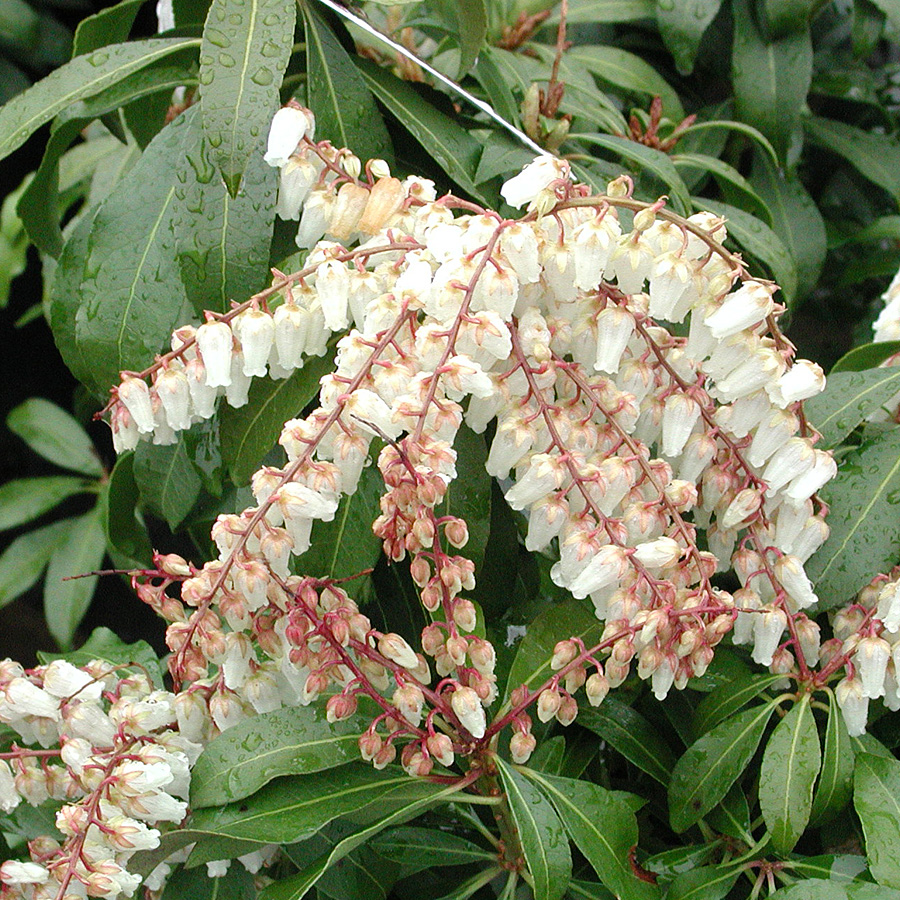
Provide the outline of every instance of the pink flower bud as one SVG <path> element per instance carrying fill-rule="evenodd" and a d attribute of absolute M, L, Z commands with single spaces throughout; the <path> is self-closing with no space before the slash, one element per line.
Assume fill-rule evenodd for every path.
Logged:
<path fill-rule="evenodd" d="M 484 736 L 486 729 L 486 722 L 485 713 L 480 700 L 475 691 L 470 688 L 461 686 L 456 689 L 451 696 L 451 706 L 460 723 L 472 737 L 478 740 Z"/>
<path fill-rule="evenodd" d="M 526 763 L 536 748 L 536 740 L 531 733 L 516 732 L 510 739 L 510 752 L 513 762 L 520 765 Z"/>

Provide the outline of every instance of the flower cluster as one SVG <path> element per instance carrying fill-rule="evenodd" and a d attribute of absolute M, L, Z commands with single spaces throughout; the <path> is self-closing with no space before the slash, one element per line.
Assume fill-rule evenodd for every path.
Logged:
<path fill-rule="evenodd" d="M 61 659 L 29 671 L 8 660 L 0 664 L 0 721 L 15 731 L 25 744 L 38 744 L 42 749 L 13 748 L 0 756 L 0 810 L 12 812 L 23 799 L 34 806 L 55 800 L 59 805 L 55 822 L 63 840 L 43 836 L 29 842 L 30 861 L 7 860 L 0 868 L 0 897 L 33 900 L 93 897 L 113 898 L 131 895 L 142 880 L 127 870 L 128 861 L 135 852 L 158 847 L 161 827 L 180 822 L 186 815 L 190 770 L 202 747 L 177 732 L 175 695 L 156 688 L 143 671 L 120 671 L 111 664 L 96 659 L 79 668 Z"/>
<path fill-rule="evenodd" d="M 513 760 L 524 763 L 535 749 L 531 715 L 569 725 L 577 716 L 579 690 L 595 705 L 633 672 L 661 699 L 705 672 L 723 638 L 751 645 L 754 661 L 817 690 L 832 682 L 852 734 L 863 731 L 870 698 L 900 708 L 900 573 L 880 577 L 833 620 L 834 637 L 825 641 L 806 612 L 817 600 L 803 565 L 829 535 L 818 491 L 836 471 L 804 416 L 802 402 L 823 390 L 820 367 L 798 359 L 777 326 L 776 285 L 749 277 L 739 256 L 725 249 L 726 223 L 705 212 L 685 218 L 632 197 L 629 178 L 616 179 L 600 197 L 573 181 L 567 162 L 542 155 L 502 187 L 504 200 L 525 212 L 511 219 L 452 196 L 438 198 L 430 181 L 393 178 L 383 160 L 363 165 L 349 152 L 315 140 L 312 113 L 290 104 L 273 121 L 265 159 L 280 169 L 279 216 L 296 221 L 305 265 L 229 311 L 175 330 L 170 350 L 142 373 L 124 373 L 107 410 L 118 450 L 144 439 L 162 443 L 214 412 L 219 399 L 241 406 L 253 377 L 281 378 L 334 347 L 334 363 L 309 414 L 285 422 L 279 440 L 285 464 L 263 467 L 252 476 L 253 507 L 217 518 L 211 533 L 219 556 L 198 567 L 175 555 L 156 554 L 153 568 L 132 573 L 136 593 L 165 620 L 175 694 L 157 690 L 146 676 L 94 661 L 81 669 L 61 661 L 27 672 L 9 662 L 0 666 L 0 717 L 30 745 L 0 755 L 0 809 L 55 799 L 63 841 L 32 841 L 30 862 L 9 862 L 0 867 L 1 897 L 116 897 L 132 893 L 139 882 L 125 868 L 132 853 L 157 846 L 161 827 L 185 817 L 189 769 L 203 745 L 247 717 L 320 700 L 332 722 L 355 716 L 363 697 L 378 710 L 361 728 L 360 754 L 379 769 L 398 759 L 409 774 L 423 777 L 466 758 L 469 784 L 507 726 Z M 456 441 L 463 427 L 490 440 L 486 469 L 527 522 L 525 548 L 552 558 L 552 581 L 578 599 L 590 598 L 604 632 L 595 647 L 569 637 L 556 645 L 545 684 L 515 688 L 497 713 L 496 654 L 478 622 L 467 524 L 443 503 L 457 473 Z M 373 528 L 391 562 L 407 562 L 430 623 L 420 635 L 420 652 L 399 634 L 379 632 L 350 595 L 353 584 L 296 575 L 296 559 L 310 547 L 315 523 L 331 521 L 379 449 L 376 466 L 385 488 Z M 729 593 L 716 573 L 734 571 L 741 587 Z M 244 863 L 258 869 L 266 852 Z"/>

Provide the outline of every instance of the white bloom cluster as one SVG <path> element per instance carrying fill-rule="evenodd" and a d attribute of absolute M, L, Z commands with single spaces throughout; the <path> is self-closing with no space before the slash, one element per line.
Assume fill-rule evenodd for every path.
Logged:
<path fill-rule="evenodd" d="M 132 854 L 159 846 L 161 824 L 180 822 L 186 815 L 190 768 L 202 748 L 176 731 L 175 695 L 155 688 L 145 674 L 124 674 L 108 663 L 96 660 L 78 668 L 62 659 L 26 672 L 19 664 L 8 660 L 0 663 L 0 721 L 17 732 L 25 744 L 39 744 L 45 751 L 14 748 L 0 759 L 0 809 L 9 813 L 23 800 L 37 806 L 49 800 L 61 802 L 55 821 L 63 841 L 45 837 L 30 842 L 32 862 L 6 861 L 0 868 L 4 898 L 30 900 L 99 897 L 109 900 L 132 895 L 142 880 L 126 870 Z"/>

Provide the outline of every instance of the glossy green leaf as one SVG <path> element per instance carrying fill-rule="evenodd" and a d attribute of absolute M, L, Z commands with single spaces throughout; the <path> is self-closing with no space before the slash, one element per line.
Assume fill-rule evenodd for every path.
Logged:
<path fill-rule="evenodd" d="M 127 40 L 138 11 L 146 0 L 120 0 L 120 2 L 83 19 L 78 26 L 75 33 L 72 56 L 77 57 L 113 43 L 119 43 Z"/>
<path fill-rule="evenodd" d="M 24 441 L 39 455 L 63 468 L 90 476 L 101 476 L 103 468 L 91 441 L 84 429 L 70 414 L 55 404 L 41 398 L 31 398 L 13 409 L 7 419 L 7 427 Z"/>
<path fill-rule="evenodd" d="M 674 57 L 679 72 L 685 76 L 693 71 L 696 56 L 704 34 L 720 9 L 722 0 L 699 0 L 695 3 L 681 3 L 668 0 L 656 0 L 655 6 L 657 22 L 665 44 Z"/>
<path fill-rule="evenodd" d="M 846 883 L 851 883 L 860 878 L 868 878 L 866 857 L 853 854 L 842 854 L 805 857 L 797 857 L 791 859 L 787 867 L 790 872 L 799 874 L 807 878 L 818 878 Z"/>
<path fill-rule="evenodd" d="M 830 508 L 828 521 L 831 531 L 828 539 L 806 564 L 806 572 L 814 584 L 821 610 L 840 605 L 852 598 L 872 578 L 872 572 L 887 571 L 895 563 L 900 542 L 900 516 L 896 513 L 900 502 L 900 429 L 894 427 L 876 431 L 857 449 L 847 454 L 840 462 L 837 476 L 822 489 L 821 495 Z"/>
<path fill-rule="evenodd" d="M 461 81 L 469 72 L 484 44 L 488 25 L 487 7 L 488 0 L 439 0 L 437 7 L 445 20 L 445 28 L 455 34 L 459 51 L 459 64 L 454 76 L 457 81 Z"/>
<path fill-rule="evenodd" d="M 733 868 L 729 869 L 717 866 L 705 866 L 689 871 L 678 874 L 673 880 L 666 895 L 666 900 L 722 900 L 729 892 L 736 882 L 741 873 L 740 869 Z"/>
<path fill-rule="evenodd" d="M 720 723 L 691 746 L 676 764 L 669 786 L 670 821 L 673 829 L 680 833 L 698 821 L 722 799 L 735 781 L 740 777 L 756 750 L 776 705 L 774 701 L 741 712 Z"/>
<path fill-rule="evenodd" d="M 845 808 L 851 797 L 853 777 L 855 765 L 855 753 L 849 737 L 843 717 L 832 696 L 830 702 L 825 732 L 823 761 L 814 797 L 810 820 L 813 825 L 821 824 L 831 819 Z"/>
<path fill-rule="evenodd" d="M 178 181 L 174 176 L 172 163 L 182 160 L 186 142 L 191 139 L 198 111 L 193 108 L 170 124 L 153 140 L 124 181 L 114 188 L 94 218 L 78 291 L 81 298 L 75 318 L 75 338 L 83 360 L 90 366 L 90 386 L 102 394 L 118 381 L 120 370 L 142 370 L 169 341 L 172 329 L 183 319 L 186 300 L 175 257 L 175 233 L 172 227 Z"/>
<path fill-rule="evenodd" d="M 817 879 L 809 879 L 778 890 L 768 896 L 774 900 L 848 900 L 848 893 L 843 885 Z"/>
<path fill-rule="evenodd" d="M 602 147 L 626 159 L 639 165 L 642 170 L 661 180 L 669 189 L 673 208 L 676 212 L 683 213 L 690 210 L 691 200 L 687 187 L 671 159 L 660 151 L 617 136 L 592 133 L 573 135 L 574 138 Z"/>
<path fill-rule="evenodd" d="M 528 869 L 533 879 L 533 892 L 535 900 L 558 900 L 565 894 L 571 874 L 572 863 L 567 833 L 551 802 L 538 787 L 538 772 L 527 778 L 497 756 L 496 763 L 505 792 L 512 819 L 516 827 Z"/>
<path fill-rule="evenodd" d="M 660 96 L 663 106 L 663 115 L 676 123 L 684 118 L 684 111 L 677 93 L 653 67 L 639 56 L 614 46 L 576 44 L 566 52 L 565 57 L 570 67 L 581 67 L 610 85 L 625 91 L 641 94 L 649 98 Z"/>
<path fill-rule="evenodd" d="M 296 14 L 296 0 L 212 0 L 205 24 L 200 54 L 200 88 L 204 137 L 212 149 L 212 154 L 231 195 L 236 197 L 251 154 L 259 152 L 273 116 L 279 106 L 279 88 L 291 52 Z"/>
<path fill-rule="evenodd" d="M 793 259 L 784 244 L 774 231 L 759 219 L 732 205 L 705 199 L 694 202 L 695 208 L 711 210 L 726 219 L 729 236 L 744 249 L 768 267 L 781 289 L 786 304 L 790 306 L 797 297 L 797 273 Z"/>
<path fill-rule="evenodd" d="M 386 489 L 377 466 L 371 464 L 362 471 L 358 487 L 354 494 L 342 498 L 334 519 L 329 522 L 316 522 L 313 529 L 311 546 L 298 560 L 298 570 L 309 576 L 339 578 L 352 577 L 367 569 L 374 568 L 382 553 L 382 541 L 372 533 L 372 523 L 380 513 L 380 498 Z"/>
<path fill-rule="evenodd" d="M 718 842 L 711 842 L 707 844 L 680 846 L 655 854 L 643 861 L 642 868 L 657 875 L 667 878 L 672 878 L 677 875 L 697 868 L 706 864 L 718 849 Z"/>
<path fill-rule="evenodd" d="M 815 7 L 813 0 L 764 0 L 760 8 L 761 19 L 764 24 L 766 34 L 770 38 L 780 38 L 802 30 L 805 28 Z"/>
<path fill-rule="evenodd" d="M 759 798 L 761 811 L 771 837 L 772 848 L 783 856 L 791 851 L 805 830 L 810 816 L 813 799 L 813 788 L 821 766 L 821 752 L 817 730 L 809 700 L 810 694 L 804 694 L 778 724 L 767 743 L 760 772 Z"/>
<path fill-rule="evenodd" d="M 12 480 L 0 486 L 0 531 L 16 527 L 34 520 L 69 497 L 86 491 L 91 486 L 83 479 L 67 476 L 45 476 Z"/>
<path fill-rule="evenodd" d="M 837 245 L 854 245 L 862 243 L 879 242 L 886 240 L 900 240 L 900 215 L 887 215 L 877 218 L 865 227 L 851 232 L 837 240 Z"/>
<path fill-rule="evenodd" d="M 179 50 L 199 46 L 199 41 L 192 38 L 169 38 L 139 41 L 112 46 L 75 59 L 59 68 L 24 92 L 16 96 L 0 109 L 0 159 L 4 158 L 24 143 L 34 131 L 76 101 L 97 93 L 135 71 L 145 67 Z"/>
<path fill-rule="evenodd" d="M 482 86 L 492 107 L 505 119 L 516 126 L 519 122 L 519 106 L 512 92 L 513 85 L 504 77 L 504 73 L 496 59 L 496 49 L 485 45 L 480 51 L 472 73 L 475 78 Z M 485 145 L 485 150 L 494 145 L 492 140 Z M 475 178 L 479 182 L 484 179 Z"/>
<path fill-rule="evenodd" d="M 675 764 L 675 755 L 656 729 L 639 713 L 630 706 L 612 697 L 607 697 L 599 707 L 584 707 L 579 711 L 578 723 L 595 733 L 632 763 L 663 785 L 667 785 Z"/>
<path fill-rule="evenodd" d="M 820 117 L 811 116 L 804 119 L 804 127 L 809 140 L 843 157 L 867 179 L 885 189 L 896 201 L 900 201 L 900 142 L 893 136 L 868 132 L 848 124 Z"/>
<path fill-rule="evenodd" d="M 406 875 L 434 866 L 472 865 L 481 862 L 489 862 L 496 859 L 496 855 L 459 836 L 432 828 L 402 826 L 382 833 L 371 842 L 372 849 L 385 858 L 401 865 Z"/>
<path fill-rule="evenodd" d="M 476 182 L 480 184 L 499 175 L 506 176 L 521 169 L 535 158 L 530 151 L 510 137 L 496 135 L 484 146 L 474 178 Z"/>
<path fill-rule="evenodd" d="M 837 361 L 832 368 L 829 378 L 834 374 L 841 372 L 856 372 L 875 368 L 891 356 L 900 351 L 900 341 L 884 341 L 874 343 L 864 344 L 848 352 Z"/>
<path fill-rule="evenodd" d="M 653 0 L 570 0 L 569 4 L 567 20 L 569 24 L 582 24 L 629 22 L 643 19 L 652 20 L 655 16 L 655 6 Z M 547 21 L 554 24 L 558 19 L 557 15 Z"/>
<path fill-rule="evenodd" d="M 865 849 L 871 872 L 877 882 L 888 887 L 900 888 L 900 760 L 880 758 L 864 752 L 856 757 L 853 798 L 856 811 L 859 816 L 865 838 Z"/>
<path fill-rule="evenodd" d="M 750 813 L 748 801 L 739 781 L 732 786 L 721 801 L 704 817 L 707 823 L 718 833 L 729 836 L 747 843 L 751 842 L 750 835 Z"/>
<path fill-rule="evenodd" d="M 602 882 L 616 895 L 634 900 L 649 900 L 659 896 L 659 890 L 655 885 L 639 879 L 635 874 L 630 862 L 630 853 L 637 843 L 638 831 L 635 816 L 621 798 L 599 786 L 585 781 L 551 776 L 528 769 L 521 769 L 522 773 L 538 787 L 543 794 L 551 800 L 570 837 L 591 865 Z"/>
<path fill-rule="evenodd" d="M 420 782 L 418 787 L 428 786 L 431 790 L 427 793 L 421 789 L 417 797 L 411 793 L 409 800 L 384 817 L 364 826 L 337 843 L 329 853 L 296 875 L 268 887 L 261 894 L 259 900 L 300 900 L 330 866 L 389 826 L 410 820 L 423 811 L 443 801 L 461 796 L 454 786 L 446 787 Z"/>
<path fill-rule="evenodd" d="M 725 119 L 712 119 L 714 120 L 697 122 L 683 130 L 682 136 L 695 135 L 705 132 L 726 131 L 744 135 L 754 141 L 760 148 L 764 150 L 769 158 L 774 164 L 778 165 L 778 156 L 768 138 L 757 129 L 747 123 Z"/>
<path fill-rule="evenodd" d="M 221 451 L 223 460 L 230 472 L 232 480 L 239 486 L 249 483 L 250 477 L 267 453 L 275 447 L 285 421 L 300 414 L 306 405 L 318 392 L 320 378 L 331 369 L 332 360 L 330 355 L 308 358 L 304 367 L 283 380 L 255 379 L 250 388 L 248 403 L 238 409 L 223 404 L 220 414 Z"/>
<path fill-rule="evenodd" d="M 102 526 L 99 508 L 94 508 L 83 516 L 70 520 L 69 532 L 61 538 L 50 559 L 44 585 L 44 611 L 48 629 L 60 647 L 67 649 L 71 644 L 76 631 L 90 604 L 98 579 L 96 575 L 88 577 L 76 577 L 99 569 L 106 551 L 106 541 Z"/>
<path fill-rule="evenodd" d="M 814 427 L 822 433 L 823 440 L 820 446 L 824 449 L 836 446 L 865 419 L 885 404 L 900 391 L 900 368 L 879 368 L 859 372 L 845 371 L 830 374 L 824 391 L 804 404 L 807 417 Z"/>
<path fill-rule="evenodd" d="M 900 900 L 900 890 L 882 885 L 862 882 L 846 884 L 845 889 L 847 894 L 848 900 Z"/>
<path fill-rule="evenodd" d="M 252 876 L 242 865 L 231 866 L 224 876 L 210 878 L 205 869 L 178 869 L 167 881 L 160 900 L 248 900 L 256 894 Z"/>
<path fill-rule="evenodd" d="M 713 691 L 701 701 L 697 708 L 694 723 L 695 730 L 698 735 L 705 734 L 722 721 L 740 710 L 778 680 L 778 676 L 770 674 L 751 674 L 737 679 L 731 685 L 723 685 Z"/>
<path fill-rule="evenodd" d="M 306 39 L 307 73 L 307 102 L 316 114 L 316 137 L 330 139 L 336 147 L 349 147 L 360 159 L 381 158 L 392 161 L 392 147 L 384 122 L 366 83 L 350 56 L 342 46 L 314 3 L 303 4 Z"/>
<path fill-rule="evenodd" d="M 104 488 L 105 494 L 105 501 L 103 505 L 103 526 L 108 545 L 129 559 L 148 566 L 152 558 L 152 549 L 146 529 L 137 516 L 140 493 L 134 474 L 134 453 L 123 453 L 118 457 L 114 468 Z"/>
<path fill-rule="evenodd" d="M 232 194 L 218 175 L 213 152 L 199 128 L 194 127 L 185 147 L 180 182 L 176 190 L 171 227 L 176 236 L 175 246 L 181 277 L 190 303 L 199 315 L 205 310 L 227 311 L 232 301 L 243 302 L 270 283 L 269 253 L 274 223 L 278 176 L 277 170 L 265 163 L 260 152 L 254 153 L 247 161 L 239 190 Z"/>
<path fill-rule="evenodd" d="M 176 444 L 160 446 L 145 442 L 139 443 L 134 456 L 134 476 L 145 505 L 162 516 L 173 530 L 178 527 L 192 509 L 199 496 L 202 484 L 200 476 L 191 461 L 187 448 L 186 438 L 183 433 Z"/>
<path fill-rule="evenodd" d="M 798 279 L 798 294 L 801 298 L 810 292 L 817 284 L 825 261 L 827 242 L 824 220 L 818 207 L 796 174 L 788 175 L 774 166 L 768 156 L 756 152 L 750 181 L 768 208 L 772 218 L 772 228 L 787 248 L 795 263 Z"/>
<path fill-rule="evenodd" d="M 732 9 L 735 23 L 731 73 L 737 114 L 742 120 L 759 129 L 772 143 L 783 161 L 786 157 L 789 147 L 799 134 L 800 118 L 810 85 L 812 69 L 812 43 L 808 28 L 782 38 L 767 41 L 760 32 L 755 20 L 750 0 L 732 0 Z"/>
<path fill-rule="evenodd" d="M 584 900 L 617 900 L 614 894 L 601 884 L 599 883 L 585 881 L 578 879 L 572 879 L 569 884 L 568 892 L 567 896 L 573 900 L 579 900 L 579 898 L 584 898 Z"/>
<path fill-rule="evenodd" d="M 574 600 L 546 608 L 528 627 L 525 636 L 520 643 L 507 680 L 506 697 L 522 683 L 533 690 L 553 675 L 550 665 L 555 644 L 559 641 L 572 637 L 581 638 L 587 648 L 599 643 L 602 627 L 589 605 Z"/>
<path fill-rule="evenodd" d="M 360 714 L 336 723 L 327 723 L 323 710 L 314 706 L 285 708 L 244 720 L 208 744 L 192 769 L 191 788 L 191 806 L 195 809 L 234 802 L 252 794 L 276 777 L 287 775 L 302 775 L 326 770 L 358 759 L 358 739 L 371 720 Z"/>
<path fill-rule="evenodd" d="M 465 191 L 478 200 L 486 202 L 473 179 L 477 166 L 481 146 L 477 140 L 451 118 L 429 103 L 410 85 L 368 60 L 354 59 L 372 93 L 413 136 L 445 172 Z"/>
<path fill-rule="evenodd" d="M 69 520 L 63 520 L 26 533 L 12 541 L 0 556 L 0 606 L 4 606 L 24 593 L 37 582 L 47 565 L 60 540 L 68 533 Z"/>
<path fill-rule="evenodd" d="M 18 211 L 18 204 L 34 177 L 27 176 L 18 187 L 7 194 L 0 205 L 0 309 L 7 307 L 12 282 L 25 270 L 27 264 L 28 236 Z"/>
<path fill-rule="evenodd" d="M 397 865 L 379 856 L 368 846 L 359 846 L 325 871 L 316 886 L 316 890 L 320 897 L 326 897 L 332 900 L 344 900 L 349 897 L 362 897 L 368 900 L 385 900 L 392 887 L 403 873 Z M 291 858 L 299 868 L 304 868 L 330 850 L 353 830 L 351 826 L 338 822 L 321 831 L 315 838 L 292 847 Z M 304 852 L 302 862 L 297 853 L 301 848 L 316 851 L 311 854 Z"/>

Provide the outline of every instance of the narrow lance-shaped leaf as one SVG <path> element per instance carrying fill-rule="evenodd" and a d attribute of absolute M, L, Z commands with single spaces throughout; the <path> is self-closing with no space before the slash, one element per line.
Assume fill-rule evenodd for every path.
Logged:
<path fill-rule="evenodd" d="M 533 891 L 535 900 L 559 900 L 565 893 L 571 874 L 572 863 L 566 831 L 551 803 L 537 786 L 498 757 L 494 759 L 505 791 L 511 815 L 517 831 L 527 865 L 533 879 Z"/>
<path fill-rule="evenodd" d="M 628 705 L 611 697 L 605 699 L 598 708 L 582 708 L 577 719 L 580 725 L 591 730 L 608 743 L 628 760 L 662 784 L 667 786 L 675 761 L 675 756 L 662 737 L 646 719 Z"/>
<path fill-rule="evenodd" d="M 696 733 L 701 735 L 709 731 L 719 723 L 744 707 L 780 678 L 776 675 L 767 674 L 765 675 L 752 675 L 737 679 L 730 684 L 717 688 L 701 701 L 697 708 L 694 723 Z"/>
<path fill-rule="evenodd" d="M 76 29 L 73 47 L 73 57 L 88 53 L 106 45 L 126 41 L 139 9 L 146 0 L 120 0 L 120 2 L 82 20 Z"/>
<path fill-rule="evenodd" d="M 119 456 L 102 493 L 103 527 L 109 547 L 136 563 L 148 565 L 152 558 L 152 550 L 146 528 L 138 518 L 139 490 L 134 475 L 134 453 L 124 453 Z"/>
<path fill-rule="evenodd" d="M 825 734 L 823 761 L 814 797 L 810 820 L 813 825 L 820 824 L 832 818 L 845 807 L 851 798 L 853 777 L 855 765 L 855 753 L 841 712 L 834 699 L 833 694 L 829 694 L 829 708 Z"/>
<path fill-rule="evenodd" d="M 866 418 L 885 404 L 900 391 L 900 369 L 889 367 L 856 372 L 846 371 L 829 374 L 824 391 L 807 402 L 804 408 L 808 419 L 823 436 L 821 448 L 835 447 Z"/>
<path fill-rule="evenodd" d="M 232 196 L 236 196 L 251 153 L 259 151 L 272 117 L 279 104 L 279 88 L 291 52 L 296 14 L 296 0 L 213 0 L 205 23 L 200 54 L 200 79 L 204 136 L 212 148 L 217 165 Z"/>
<path fill-rule="evenodd" d="M 34 451 L 60 467 L 90 476 L 102 475 L 103 468 L 92 442 L 83 428 L 71 415 L 56 405 L 41 398 L 31 398 L 15 408 L 7 417 L 7 427 L 25 441 Z"/>
<path fill-rule="evenodd" d="M 810 85 L 812 70 L 812 43 L 808 28 L 779 39 L 767 41 L 759 31 L 749 0 L 731 0 L 734 19 L 734 40 L 732 50 L 732 79 L 737 113 L 741 119 L 759 129 L 773 144 L 782 160 L 786 158 L 789 146 L 799 130 L 800 116 Z"/>
<path fill-rule="evenodd" d="M 659 896 L 659 890 L 655 885 L 638 879 L 630 863 L 630 853 L 637 844 L 638 830 L 635 816 L 621 797 L 597 785 L 584 781 L 547 775 L 523 768 L 523 773 L 551 800 L 570 837 L 594 869 L 601 881 L 618 896 L 636 900 L 650 900 Z"/>
<path fill-rule="evenodd" d="M 866 854 L 872 874 L 878 883 L 885 886 L 900 889 L 900 760 L 881 758 L 865 753 L 857 755 L 854 779 L 854 805 L 863 828 Z"/>
<path fill-rule="evenodd" d="M 828 520 L 831 531 L 828 539 L 806 565 L 807 574 L 814 583 L 821 610 L 842 604 L 854 596 L 872 578 L 872 572 L 887 571 L 896 561 L 897 546 L 900 542 L 900 517 L 896 514 L 900 501 L 900 429 L 889 428 L 872 433 L 862 445 L 841 460 L 837 476 L 820 492 L 830 508 Z"/>
<path fill-rule="evenodd" d="M 97 583 L 97 576 L 79 577 L 100 568 L 106 549 L 106 541 L 101 522 L 99 508 L 95 508 L 80 518 L 70 520 L 69 533 L 60 540 L 50 559 L 44 587 L 44 611 L 49 630 L 61 648 L 68 649 L 78 626 L 87 611 Z"/>
<path fill-rule="evenodd" d="M 722 900 L 729 892 L 736 882 L 741 873 L 740 869 L 715 866 L 704 866 L 685 872 L 679 873 L 673 880 L 666 895 L 666 900 Z"/>
<path fill-rule="evenodd" d="M 199 46 L 199 41 L 192 38 L 170 38 L 140 41 L 111 46 L 77 58 L 57 69 L 26 91 L 16 96 L 0 109 L 0 159 L 4 158 L 24 143 L 33 132 L 71 104 L 99 92 L 110 85 L 180 49 Z"/>
<path fill-rule="evenodd" d="M 145 504 L 164 518 L 172 529 L 177 528 L 192 509 L 200 494 L 202 481 L 188 454 L 186 439 L 183 433 L 176 444 L 159 446 L 146 442 L 141 442 L 136 449 L 134 460 L 134 476 Z"/>
<path fill-rule="evenodd" d="M 371 842 L 372 849 L 385 858 L 403 866 L 403 871 L 411 874 L 416 871 L 434 866 L 461 865 L 471 865 L 475 863 L 496 860 L 496 855 L 457 835 L 436 829 L 411 826 L 403 826 L 382 833 Z"/>
<path fill-rule="evenodd" d="M 760 743 L 765 728 L 777 704 L 772 701 L 764 705 L 757 706 L 731 717 L 703 736 L 689 748 L 677 763 L 669 785 L 670 824 L 676 832 L 682 832 L 699 820 L 717 804 L 743 772 Z"/>
<path fill-rule="evenodd" d="M 370 721 L 363 716 L 356 715 L 336 723 L 327 722 L 323 711 L 313 706 L 286 708 L 245 720 L 214 739 L 204 750 L 192 769 L 191 786 L 191 805 L 194 809 L 234 802 L 252 794 L 276 777 L 286 775 L 309 774 L 338 766 L 358 758 L 358 739 Z"/>
<path fill-rule="evenodd" d="M 861 345 L 846 353 L 832 367 L 830 375 L 842 372 L 862 371 L 880 366 L 881 363 L 900 351 L 900 340 L 874 342 Z"/>
<path fill-rule="evenodd" d="M 655 8 L 658 25 L 665 44 L 674 57 L 679 72 L 686 75 L 692 72 L 697 52 L 704 34 L 718 12 L 721 5 L 721 0 L 700 0 L 694 3 L 665 2 L 665 0 L 656 0 Z"/>
<path fill-rule="evenodd" d="M 570 24 L 593 23 L 611 23 L 637 21 L 643 19 L 652 20 L 656 14 L 653 0 L 570 0 L 567 19 Z M 548 20 L 548 24 L 557 24 L 559 16 L 558 12 Z"/>
<path fill-rule="evenodd" d="M 69 497 L 85 491 L 90 485 L 82 479 L 69 476 L 46 476 L 31 478 L 17 479 L 0 486 L 0 531 L 12 528 L 34 520 Z"/>
<path fill-rule="evenodd" d="M 0 556 L 0 608 L 25 592 L 35 584 L 47 565 L 60 539 L 68 532 L 69 520 L 63 520 L 26 533 L 15 539 Z"/>
<path fill-rule="evenodd" d="M 306 43 L 307 69 L 307 102 L 316 114 L 316 137 L 331 140 L 336 146 L 349 148 L 363 161 L 373 158 L 384 158 L 390 163 L 393 155 L 390 138 L 372 94 L 350 56 L 340 43 L 314 3 L 305 3 L 303 9 Z"/>
<path fill-rule="evenodd" d="M 821 753 L 817 731 L 810 703 L 810 695 L 805 693 L 781 721 L 772 734 L 765 749 L 760 774 L 759 798 L 761 811 L 771 837 L 773 848 L 782 855 L 790 852 L 806 828 L 810 815 L 813 799 L 813 787 L 821 766 Z"/>

